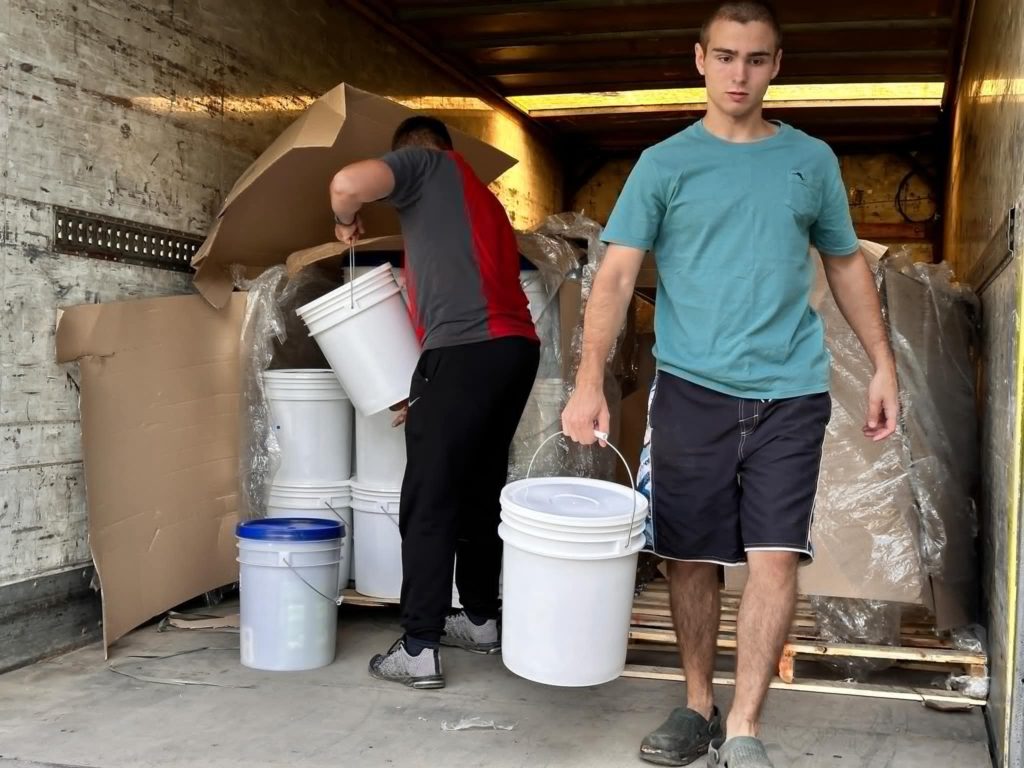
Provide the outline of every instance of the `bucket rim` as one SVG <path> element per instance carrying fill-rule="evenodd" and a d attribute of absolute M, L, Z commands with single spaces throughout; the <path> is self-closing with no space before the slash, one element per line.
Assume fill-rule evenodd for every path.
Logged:
<path fill-rule="evenodd" d="M 649 504 L 647 498 L 637 491 L 625 485 L 608 481 L 586 478 L 555 476 L 526 478 L 509 483 L 501 490 L 500 501 L 502 510 L 508 510 L 528 520 L 533 519 L 555 525 L 564 525 L 570 520 L 569 527 L 603 527 L 622 524 L 645 518 L 648 512 Z M 512 497 L 515 492 L 556 482 L 560 484 L 600 488 L 634 502 L 635 507 L 630 510 L 611 515 L 597 516 L 577 516 L 559 515 L 533 509 L 522 504 Z"/>
<path fill-rule="evenodd" d="M 236 527 L 236 537 L 241 540 L 287 543 L 292 542 L 305 542 L 328 541 L 344 538 L 344 526 L 340 521 L 315 518 L 295 517 L 285 517 L 283 518 L 265 518 L 240 522 Z"/>
<path fill-rule="evenodd" d="M 401 492 L 401 488 L 393 489 L 377 488 L 370 486 L 363 485 L 357 481 L 352 481 L 351 486 L 353 497 L 358 496 L 364 497 L 365 500 L 377 500 L 381 499 L 396 500 L 400 498 Z"/>
<path fill-rule="evenodd" d="M 646 527 L 646 517 L 638 517 L 631 525 L 627 522 L 614 526 L 581 526 L 563 525 L 557 526 L 545 522 L 523 517 L 502 508 L 500 516 L 501 522 L 506 522 L 517 529 L 529 533 L 534 530 L 551 534 L 563 533 L 568 534 L 587 534 L 595 536 L 607 536 L 611 539 L 621 538 L 628 532 L 632 535 Z"/>
<path fill-rule="evenodd" d="M 276 480 L 271 484 L 270 493 L 281 491 L 287 492 L 295 490 L 300 491 L 326 490 L 329 491 L 344 491 L 352 489 L 352 483 L 351 479 L 347 479 L 334 482 L 325 482 L 321 483 L 311 482 L 298 482 L 280 481 Z"/>
<path fill-rule="evenodd" d="M 573 561 L 591 561 L 610 560 L 637 555 L 646 546 L 646 539 L 642 531 L 630 537 L 629 542 L 625 549 L 617 552 L 581 553 L 540 551 L 530 547 L 530 541 L 535 538 L 502 522 L 499 526 L 498 532 L 503 544 L 540 557 Z M 585 544 L 585 542 L 555 542 L 568 545 L 570 548 L 574 543 Z M 537 542 L 550 542 L 551 540 L 536 537 Z M 511 536 L 506 536 L 510 528 L 513 533 Z"/>
<path fill-rule="evenodd" d="M 349 298 L 351 293 L 369 287 L 377 287 L 391 281 L 398 285 L 389 263 L 378 267 L 352 281 L 348 282 L 309 302 L 296 309 L 297 313 L 302 316 L 335 300 L 340 297 Z"/>
<path fill-rule="evenodd" d="M 325 511 L 330 510 L 326 502 L 331 502 L 332 506 L 345 506 L 351 503 L 352 499 L 351 494 L 343 492 L 335 493 L 312 492 L 305 495 L 301 493 L 292 494 L 270 492 L 267 499 L 268 503 L 275 506 L 308 508 L 313 507 L 324 507 Z M 337 503 L 333 502 L 336 498 Z"/>
<path fill-rule="evenodd" d="M 401 288 L 396 284 L 386 288 L 374 302 L 345 311 L 327 313 L 324 317 L 310 320 L 303 319 L 309 330 L 309 335 L 314 337 L 328 331 L 344 322 L 353 318 L 369 310 L 374 309 L 401 292 Z M 314 325 L 319 326 L 314 330 Z"/>
<path fill-rule="evenodd" d="M 282 369 L 268 369 L 263 372 L 264 377 L 269 377 L 286 381 L 300 381 L 309 379 L 318 380 L 332 380 L 337 382 L 337 378 L 332 368 L 312 368 L 308 369 L 298 368 L 284 368 Z M 340 388 L 340 381 L 338 384 Z"/>
<path fill-rule="evenodd" d="M 375 282 L 362 287 L 354 291 L 348 290 L 342 292 L 342 288 L 348 288 L 344 286 L 322 297 L 322 303 L 317 306 L 307 309 L 308 305 L 295 310 L 302 318 L 314 319 L 338 307 L 351 302 L 353 297 L 357 300 L 363 299 L 381 289 L 388 287 L 393 284 L 398 285 L 395 281 L 381 278 Z"/>

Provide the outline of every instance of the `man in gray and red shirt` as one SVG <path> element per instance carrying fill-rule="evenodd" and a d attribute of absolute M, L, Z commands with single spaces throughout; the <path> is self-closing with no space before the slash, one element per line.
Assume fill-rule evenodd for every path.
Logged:
<path fill-rule="evenodd" d="M 444 123 L 429 117 L 413 117 L 403 123 L 394 134 L 393 151 L 379 159 L 352 164 L 335 174 L 330 190 L 338 240 L 351 243 L 364 231 L 357 213 L 363 204 L 378 200 L 390 202 L 399 212 L 406 250 L 406 276 L 412 316 L 424 351 L 412 379 L 405 415 L 407 460 L 400 505 L 403 576 L 401 610 L 404 635 L 387 652 L 371 659 L 370 674 L 419 689 L 445 686 L 438 648 L 442 643 L 488 654 L 500 652 L 498 589 L 502 547 L 497 533 L 500 491 L 506 480 L 509 447 L 536 376 L 540 346 L 519 279 L 519 257 L 514 232 L 499 201 L 455 150 Z M 457 554 L 455 580 L 464 609 L 448 616 Z"/>

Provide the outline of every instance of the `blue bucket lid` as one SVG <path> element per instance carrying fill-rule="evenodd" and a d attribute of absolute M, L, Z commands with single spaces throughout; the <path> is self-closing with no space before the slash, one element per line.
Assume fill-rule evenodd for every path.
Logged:
<path fill-rule="evenodd" d="M 345 533 L 344 525 L 341 521 L 312 518 L 289 517 L 260 519 L 239 523 L 236 529 L 236 537 L 247 540 L 289 542 L 303 541 L 307 542 L 320 541 L 328 541 L 343 538 Z"/>

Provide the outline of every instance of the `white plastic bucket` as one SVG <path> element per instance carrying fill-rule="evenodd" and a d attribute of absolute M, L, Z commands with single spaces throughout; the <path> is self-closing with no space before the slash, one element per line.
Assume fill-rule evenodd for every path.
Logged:
<path fill-rule="evenodd" d="M 329 294 L 296 310 L 317 342 L 356 409 L 365 416 L 378 413 L 408 397 L 410 380 L 421 352 L 398 284 L 394 279 L 389 265 L 385 264 Z M 326 311 L 316 311 L 326 306 Z"/>
<path fill-rule="evenodd" d="M 354 528 L 358 533 L 354 538 L 354 552 L 355 590 L 362 594 L 373 597 L 391 599 L 399 598 L 401 594 L 402 578 L 402 543 L 399 528 L 399 512 L 400 492 L 374 489 L 353 483 L 352 496 Z"/>
<path fill-rule="evenodd" d="M 498 530 L 503 542 L 503 603 L 502 658 L 507 669 L 524 678 L 549 685 L 575 687 L 598 685 L 620 677 L 625 664 L 638 554 L 644 545 L 643 526 L 647 511 L 647 500 L 631 488 L 598 480 L 558 477 L 521 480 L 507 485 L 501 493 L 502 520 Z"/>
<path fill-rule="evenodd" d="M 546 543 L 539 546 L 529 537 L 510 530 L 503 522 L 498 530 L 503 540 L 503 567 L 502 656 L 504 665 L 516 675 L 532 681 L 555 686 L 576 687 L 599 685 L 621 676 L 626 659 L 638 553 L 643 546 L 643 535 L 635 537 L 627 553 L 601 557 L 584 556 L 567 543 L 557 553 Z"/>
<path fill-rule="evenodd" d="M 346 532 L 342 545 L 339 564 L 338 583 L 339 592 L 347 587 L 352 578 L 354 530 L 350 481 L 331 484 L 286 484 L 275 480 L 268 495 L 267 518 L 311 518 L 342 521 Z"/>
<path fill-rule="evenodd" d="M 338 578 L 337 571 L 344 532 L 341 524 L 336 521 L 285 518 L 256 520 L 240 523 L 237 528 L 240 571 L 240 648 L 242 665 L 256 669 L 276 671 L 293 671 L 313 669 L 329 665 L 335 657 L 338 612 L 335 600 Z"/>
<path fill-rule="evenodd" d="M 364 487 L 388 490 L 400 489 L 403 481 L 406 465 L 406 450 L 404 426 L 392 427 L 396 413 L 386 410 L 368 417 L 357 413 L 355 418 L 356 444 L 356 471 L 358 484 Z"/>
<path fill-rule="evenodd" d="M 273 370 L 264 373 L 264 382 L 269 403 L 273 429 L 281 448 L 281 463 L 274 480 L 289 483 L 316 482 L 326 480 L 343 481 L 351 478 L 354 428 L 353 408 L 333 371 L 329 370 Z"/>

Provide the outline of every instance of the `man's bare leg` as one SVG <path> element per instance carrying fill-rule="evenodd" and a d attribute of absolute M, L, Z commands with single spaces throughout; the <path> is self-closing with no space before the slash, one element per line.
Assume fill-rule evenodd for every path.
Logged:
<path fill-rule="evenodd" d="M 669 564 L 671 609 L 678 640 L 680 655 L 687 682 L 687 707 L 707 719 L 711 717 L 714 698 L 712 684 L 717 644 L 720 610 L 718 566 L 710 563 L 678 562 L 672 560 Z"/>
<path fill-rule="evenodd" d="M 798 554 L 789 552 L 765 551 L 750 551 L 748 555 L 750 576 L 743 593 L 738 620 L 738 636 L 736 690 L 732 708 L 727 719 L 726 732 L 727 737 L 746 736 L 758 736 L 762 707 L 767 694 L 769 684 L 777 669 L 782 650 L 790 629 L 796 601 Z"/>

